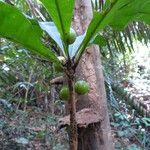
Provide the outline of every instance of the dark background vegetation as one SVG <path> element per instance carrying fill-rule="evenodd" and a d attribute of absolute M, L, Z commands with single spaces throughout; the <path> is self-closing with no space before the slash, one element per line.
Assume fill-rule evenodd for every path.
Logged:
<path fill-rule="evenodd" d="M 59 86 L 50 84 L 51 79 L 60 75 L 61 73 L 56 72 L 54 66 L 50 63 L 38 56 L 34 56 L 25 49 L 5 39 L 0 38 L 0 43 L 0 149 L 15 149 L 13 150 L 22 149 L 34 149 L 38 150 L 47 149 L 57 150 L 64 149 L 62 150 L 68 149 L 68 138 L 65 129 L 58 130 L 58 119 L 65 114 L 64 106 L 65 102 L 60 100 L 58 93 L 60 88 Z M 103 69 L 105 77 L 105 82 L 107 94 L 108 105 L 112 130 L 116 150 L 131 150 L 150 149 L 150 120 L 148 111 L 150 105 L 145 105 L 141 102 L 144 101 L 144 95 L 149 101 L 149 85 L 150 87 L 149 78 L 150 80 L 149 60 L 150 52 L 146 52 L 145 56 L 137 57 L 141 50 L 143 49 L 137 50 L 135 45 L 142 42 L 143 48 L 149 45 L 149 41 L 150 31 L 147 25 L 135 22 L 129 25 L 123 32 L 114 31 L 110 28 L 108 28 L 100 34 L 104 35 L 105 39 L 97 39 L 100 49 L 103 62 Z M 33 10 L 29 12 L 30 5 L 24 1 L 18 0 L 13 1 L 7 1 L 17 6 L 21 11 L 27 15 L 38 18 L 39 20 L 43 19 Z M 45 10 L 38 5 L 37 2 L 31 3 L 43 13 L 46 16 Z M 132 94 L 136 95 L 141 94 L 139 97 L 134 97 L 141 100 L 136 103 L 133 100 Z M 46 44 L 57 51 L 57 48 L 53 42 L 47 43 Z M 93 10 L 102 7 L 99 3 L 93 3 Z M 47 37 L 45 35 L 45 42 L 47 41 Z"/>

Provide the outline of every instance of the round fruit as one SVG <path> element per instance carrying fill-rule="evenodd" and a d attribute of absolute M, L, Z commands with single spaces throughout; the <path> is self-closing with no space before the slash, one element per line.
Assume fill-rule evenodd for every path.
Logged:
<path fill-rule="evenodd" d="M 63 86 L 60 91 L 59 93 L 59 97 L 63 100 L 68 100 L 69 98 L 69 88 L 67 86 Z"/>
<path fill-rule="evenodd" d="M 75 42 L 76 36 L 76 31 L 75 33 L 74 29 L 70 28 L 70 32 L 69 39 L 68 40 L 69 44 L 73 44 Z"/>
<path fill-rule="evenodd" d="M 86 94 L 89 90 L 89 86 L 87 82 L 83 80 L 80 80 L 76 82 L 75 85 L 75 89 L 76 93 L 80 94 L 81 95 Z"/>

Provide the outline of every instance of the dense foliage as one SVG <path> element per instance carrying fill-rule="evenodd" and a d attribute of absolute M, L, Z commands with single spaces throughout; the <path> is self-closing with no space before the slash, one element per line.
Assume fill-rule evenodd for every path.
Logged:
<path fill-rule="evenodd" d="M 108 73 L 116 73 L 112 76 L 112 80 L 116 79 L 115 76 L 124 75 L 124 78 L 128 77 L 127 66 L 126 62 L 127 60 L 130 66 L 130 45 L 132 41 L 134 33 L 131 35 L 128 31 L 128 39 L 120 32 L 116 35 L 115 29 L 119 30 L 124 28 L 130 21 L 145 21 L 146 23 L 150 23 L 149 16 L 150 0 L 142 1 L 138 0 L 114 0 L 113 2 L 107 1 L 106 2 L 101 11 L 94 12 L 94 16 L 87 30 L 86 34 L 78 36 L 73 44 L 69 42 L 71 21 L 73 12 L 74 2 L 73 0 L 69 0 L 70 5 L 68 6 L 65 0 L 57 1 L 52 1 L 45 0 L 41 1 L 54 22 L 40 22 L 36 21 L 31 17 L 31 13 L 26 12 L 26 16 L 22 13 L 16 7 L 0 2 L 0 19 L 1 23 L 0 30 L 0 36 L 11 40 L 20 44 L 18 45 L 1 38 L 0 57 L 0 114 L 1 118 L 0 122 L 0 126 L 2 138 L 0 140 L 2 144 L 2 148 L 11 147 L 9 144 L 12 142 L 20 144 L 18 147 L 38 147 L 46 149 L 67 149 L 68 147 L 67 134 L 63 131 L 58 134 L 56 127 L 58 127 L 56 122 L 58 115 L 63 115 L 64 111 L 64 103 L 60 99 L 57 91 L 60 87 L 54 87 L 49 84 L 50 79 L 63 73 L 54 72 L 56 68 L 50 61 L 61 67 L 62 71 L 68 69 L 66 64 L 69 62 L 70 67 L 76 68 L 82 55 L 85 51 L 86 47 L 93 43 L 103 46 L 102 55 L 103 53 L 104 65 Z M 108 83 L 108 98 L 111 102 L 110 109 L 111 118 L 111 124 L 113 128 L 116 139 L 116 149 L 123 147 L 127 149 L 139 149 L 139 147 L 146 148 L 150 147 L 148 142 L 150 137 L 149 132 L 149 118 L 131 114 L 132 110 L 124 101 L 122 97 L 116 100 L 118 96 L 112 89 L 111 81 Z M 29 11 L 26 4 L 22 3 L 17 5 L 23 12 L 24 8 Z M 57 56 L 61 55 L 66 59 L 62 62 Z M 114 57 L 112 61 L 112 56 L 123 55 L 123 59 L 118 59 L 121 57 Z M 110 42 L 108 41 L 114 37 L 116 42 L 112 44 L 113 40 Z M 33 55 L 32 52 L 40 54 L 42 58 L 36 55 Z M 128 49 L 123 51 L 121 55 L 119 50 L 123 49 Z M 35 142 L 39 140 L 41 142 L 40 146 Z M 85 90 L 84 95 L 88 90 L 88 84 Z M 39 10 L 43 11 L 43 7 L 41 5 Z M 128 138 L 130 141 L 123 141 Z M 26 50 L 26 48 L 31 51 L 31 53 Z M 46 21 L 47 16 L 43 18 Z M 135 23 L 137 26 L 141 23 Z M 47 32 L 43 33 L 42 29 Z M 127 40 L 126 44 L 122 43 Z M 117 97 L 113 97 L 115 93 Z M 121 142 L 118 138 L 122 138 Z M 106 34 L 105 29 L 108 29 Z M 51 100 L 50 105 L 48 100 Z M 105 48 L 107 44 L 108 49 Z M 120 72 L 117 71 L 118 67 Z M 46 14 L 44 11 L 42 14 Z"/>

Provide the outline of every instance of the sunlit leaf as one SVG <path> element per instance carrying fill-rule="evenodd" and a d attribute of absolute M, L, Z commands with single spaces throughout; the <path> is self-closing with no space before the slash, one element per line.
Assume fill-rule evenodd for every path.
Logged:
<path fill-rule="evenodd" d="M 24 144 L 25 145 L 29 143 L 29 140 L 23 137 L 19 137 L 21 138 L 17 138 L 15 141 L 20 144 Z"/>
<path fill-rule="evenodd" d="M 136 21 L 144 21 L 149 24 L 150 24 L 150 4 L 150 0 L 142 0 L 144 1 L 138 0 L 114 0 L 113 2 L 107 10 L 100 13 L 101 12 L 98 12 L 94 13 L 94 16 L 87 30 L 87 33 L 85 38 L 79 48 L 77 53 L 76 54 L 77 60 L 79 57 L 79 60 L 81 56 L 85 50 L 91 39 L 92 38 L 101 30 L 103 30 L 106 26 L 110 26 L 114 29 L 121 30 L 130 22 L 135 20 Z"/>
<path fill-rule="evenodd" d="M 69 55 L 72 59 L 75 55 L 75 54 L 77 51 L 84 38 L 86 34 L 84 34 L 82 35 L 77 37 L 74 43 L 70 45 L 69 46 Z"/>
<path fill-rule="evenodd" d="M 53 22 L 39 22 L 41 28 L 48 33 L 48 34 L 57 44 L 61 49 L 62 50 L 64 50 L 62 41 L 60 37 L 60 35 L 56 27 Z"/>
<path fill-rule="evenodd" d="M 41 1 L 47 10 L 50 16 L 54 22 L 59 31 L 62 38 L 63 39 L 65 44 L 67 43 L 67 37 L 69 37 L 70 28 L 71 24 L 73 11 L 74 5 L 74 0 L 41 0 Z M 67 49 L 65 49 L 65 53 L 68 54 Z"/>

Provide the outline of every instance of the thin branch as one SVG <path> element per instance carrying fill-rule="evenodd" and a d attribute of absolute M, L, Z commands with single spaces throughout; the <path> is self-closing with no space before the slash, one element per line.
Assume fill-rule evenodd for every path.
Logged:
<path fill-rule="evenodd" d="M 43 16 L 39 10 L 38 6 L 31 0 L 26 0 L 27 3 L 30 9 L 31 11 L 32 9 L 32 12 L 35 17 L 38 16 L 43 20 L 41 21 L 46 21 L 46 18 Z"/>
<path fill-rule="evenodd" d="M 50 83 L 51 84 L 63 84 L 64 78 L 63 76 L 59 76 L 61 77 L 57 77 L 51 80 Z"/>

